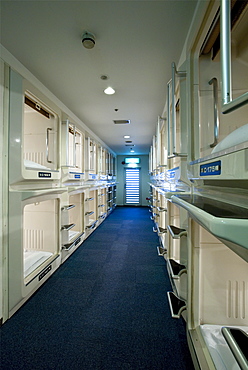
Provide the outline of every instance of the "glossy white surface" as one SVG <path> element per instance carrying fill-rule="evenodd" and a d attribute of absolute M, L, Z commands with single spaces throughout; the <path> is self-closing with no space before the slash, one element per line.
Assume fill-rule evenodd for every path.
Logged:
<path fill-rule="evenodd" d="M 226 370 L 230 369 L 235 370 L 239 370 L 240 368 L 231 351 L 221 331 L 222 325 L 205 325 L 200 325 L 201 332 L 212 358 L 217 370 Z M 242 326 L 236 327 L 234 328 L 239 328 L 248 334 L 248 327 Z"/>
<path fill-rule="evenodd" d="M 212 151 L 212 153 L 215 153 L 221 151 L 248 141 L 248 124 L 244 125 L 245 126 L 240 127 L 225 137 Z"/>
<path fill-rule="evenodd" d="M 247 244 L 248 236 L 248 219 L 223 218 L 214 216 L 196 207 L 177 197 L 173 196 L 171 198 L 172 202 L 181 206 L 189 212 L 191 216 L 195 220 L 212 234 L 221 239 L 226 240 L 239 245 L 248 250 L 248 242 Z"/>

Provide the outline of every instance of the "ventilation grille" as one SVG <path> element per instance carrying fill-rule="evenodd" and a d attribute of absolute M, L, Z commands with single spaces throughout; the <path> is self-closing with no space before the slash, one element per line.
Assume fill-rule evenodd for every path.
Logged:
<path fill-rule="evenodd" d="M 247 297 L 246 293 L 247 289 L 246 282 L 244 281 L 234 281 L 228 280 L 227 283 L 226 309 L 226 313 L 228 318 L 237 319 L 242 319 L 242 320 L 246 319 L 247 315 L 247 306 L 246 308 L 247 301 Z"/>
<path fill-rule="evenodd" d="M 114 120 L 114 122 L 113 120 L 114 124 L 130 124 L 130 120 Z"/>
<path fill-rule="evenodd" d="M 45 249 L 44 236 L 44 230 L 28 229 L 24 229 L 24 245 L 26 250 L 43 250 Z"/>
<path fill-rule="evenodd" d="M 25 152 L 24 155 L 24 159 L 30 161 L 35 162 L 37 164 L 44 165 L 44 166 L 46 165 L 45 160 L 45 153 L 43 152 Z"/>

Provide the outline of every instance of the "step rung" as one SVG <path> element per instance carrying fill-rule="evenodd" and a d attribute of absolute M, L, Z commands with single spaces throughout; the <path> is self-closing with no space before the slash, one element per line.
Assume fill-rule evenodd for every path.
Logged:
<path fill-rule="evenodd" d="M 95 211 L 88 211 L 90 212 L 86 212 L 85 215 L 85 216 L 89 216 L 95 213 L 93 212 Z"/>
<path fill-rule="evenodd" d="M 162 207 L 157 207 L 157 210 L 160 212 L 167 211 L 167 209 Z"/>
<path fill-rule="evenodd" d="M 169 259 L 168 262 L 169 269 L 173 278 L 179 278 L 183 273 L 187 273 L 187 271 L 186 266 L 179 263 L 172 259 Z"/>
<path fill-rule="evenodd" d="M 75 205 L 73 204 L 67 206 L 63 206 L 61 210 L 63 211 L 68 210 L 69 210 L 75 207 Z"/>
<path fill-rule="evenodd" d="M 182 313 L 186 308 L 186 302 L 176 296 L 174 292 L 167 292 L 168 299 L 171 312 L 173 318 L 180 318 L 180 317 Z"/>
<path fill-rule="evenodd" d="M 95 228 L 98 221 L 97 219 L 96 221 L 95 221 L 90 225 L 86 226 L 86 229 L 91 229 Z"/>
<path fill-rule="evenodd" d="M 160 227 L 159 226 L 158 231 L 159 235 L 166 233 L 167 233 L 167 229 Z"/>
<path fill-rule="evenodd" d="M 67 251 L 69 251 L 73 246 L 77 246 L 80 242 L 81 243 L 82 240 L 81 239 L 84 234 L 84 232 L 82 233 L 78 236 L 77 237 L 74 241 L 63 245 L 63 249 Z"/>
<path fill-rule="evenodd" d="M 164 248 L 160 246 L 157 246 L 158 257 L 159 256 L 165 256 L 167 253 L 167 249 Z"/>
<path fill-rule="evenodd" d="M 168 229 L 170 233 L 173 238 L 174 239 L 178 239 L 182 237 L 182 236 L 186 236 L 187 235 L 187 231 L 184 229 L 182 229 L 172 225 L 168 225 L 167 228 Z"/>
<path fill-rule="evenodd" d="M 64 225 L 61 227 L 61 230 L 65 230 L 68 231 L 77 225 L 73 223 L 72 224 Z"/>

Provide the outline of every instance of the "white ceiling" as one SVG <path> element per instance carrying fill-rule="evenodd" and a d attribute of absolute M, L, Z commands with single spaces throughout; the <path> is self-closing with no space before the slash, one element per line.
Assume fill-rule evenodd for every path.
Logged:
<path fill-rule="evenodd" d="M 171 61 L 178 61 L 193 15 L 197 0 L 187 0 L 135 1 L 131 0 L 93 1 L 75 1 L 69 0 L 37 1 L 33 0 L 25 1 L 1 1 L 1 44 L 27 68 L 117 154 L 129 154 L 130 147 L 125 146 L 124 134 L 130 135 L 136 154 L 148 154 L 158 117 L 162 114 L 166 99 L 166 86 L 171 74 Z M 82 35 L 85 30 L 92 32 L 96 38 L 96 46 L 90 50 L 83 47 L 81 40 Z M 116 95 L 108 96 L 103 93 L 103 89 L 109 85 L 116 89 Z M 115 119 L 131 119 L 131 125 L 113 125 Z M 110 78 L 105 81 L 101 79 L 101 75 L 106 75 Z"/>

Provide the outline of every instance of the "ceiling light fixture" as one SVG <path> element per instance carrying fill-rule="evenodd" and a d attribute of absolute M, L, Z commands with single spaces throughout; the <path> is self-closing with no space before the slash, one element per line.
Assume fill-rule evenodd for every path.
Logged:
<path fill-rule="evenodd" d="M 132 136 L 127 135 L 124 136 L 125 139 L 128 139 Z"/>
<path fill-rule="evenodd" d="M 113 95 L 115 92 L 115 90 L 111 87 L 107 87 L 104 91 L 105 94 L 109 95 Z"/>
<path fill-rule="evenodd" d="M 86 31 L 86 33 L 85 31 L 82 37 L 82 42 L 84 47 L 88 49 L 92 49 L 95 45 L 95 36 L 91 33 Z"/>

